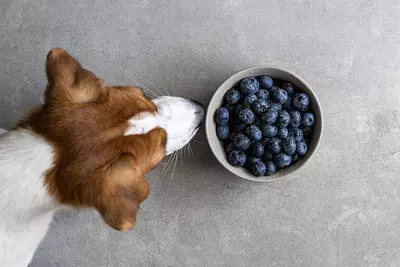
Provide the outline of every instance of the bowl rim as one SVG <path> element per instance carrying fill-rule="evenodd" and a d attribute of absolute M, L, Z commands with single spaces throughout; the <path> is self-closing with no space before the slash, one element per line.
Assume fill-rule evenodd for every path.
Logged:
<path fill-rule="evenodd" d="M 228 78 L 217 88 L 212 97 L 207 108 L 206 118 L 205 123 L 205 130 L 207 141 L 212 152 L 214 156 L 223 167 L 231 173 L 236 176 L 244 179 L 249 181 L 263 183 L 270 183 L 290 179 L 292 175 L 306 165 L 315 154 L 318 149 L 323 135 L 324 127 L 324 121 L 323 112 L 321 107 L 320 102 L 313 89 L 305 80 L 295 73 L 286 69 L 278 67 L 271 65 L 258 65 L 247 68 L 241 70 L 235 73 Z M 294 170 L 289 173 L 281 175 L 281 176 L 269 179 L 262 179 L 255 177 L 251 177 L 251 174 L 241 174 L 233 172 L 231 168 L 235 168 L 227 162 L 223 161 L 217 153 L 215 146 L 211 140 L 210 131 L 216 129 L 210 129 L 209 121 L 214 119 L 214 114 L 210 114 L 212 113 L 211 109 L 214 109 L 210 104 L 215 101 L 216 94 L 225 84 L 230 83 L 234 80 L 235 83 L 239 82 L 240 78 L 236 78 L 243 75 L 242 74 L 254 71 L 260 69 L 269 69 L 270 71 L 274 71 L 283 72 L 295 78 L 307 88 L 312 97 L 314 103 L 318 109 L 320 114 L 321 127 L 319 136 L 316 137 L 315 146 L 309 155 L 307 159 L 300 164 L 296 166 Z"/>

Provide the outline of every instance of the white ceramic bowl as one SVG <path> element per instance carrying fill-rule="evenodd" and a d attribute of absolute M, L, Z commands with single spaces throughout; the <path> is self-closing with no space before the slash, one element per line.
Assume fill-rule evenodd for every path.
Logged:
<path fill-rule="evenodd" d="M 299 169 L 301 167 L 312 158 L 317 149 L 323 134 L 323 116 L 321 107 L 317 97 L 311 87 L 301 78 L 297 75 L 289 71 L 274 67 L 268 66 L 257 66 L 240 71 L 229 78 L 216 90 L 209 104 L 207 111 L 205 129 L 208 142 L 213 153 L 219 162 L 228 170 L 235 175 L 248 180 L 259 182 L 271 182 L 280 180 Z M 229 164 L 222 142 L 218 138 L 216 134 L 215 112 L 222 104 L 226 92 L 237 84 L 241 80 L 246 77 L 253 76 L 260 76 L 263 75 L 267 75 L 271 77 L 291 82 L 295 85 L 297 90 L 307 93 L 310 97 L 311 107 L 316 117 L 316 121 L 310 141 L 307 154 L 299 159 L 295 164 L 277 171 L 274 175 L 270 176 L 256 177 L 249 173 L 245 168 L 239 167 L 235 167 Z"/>

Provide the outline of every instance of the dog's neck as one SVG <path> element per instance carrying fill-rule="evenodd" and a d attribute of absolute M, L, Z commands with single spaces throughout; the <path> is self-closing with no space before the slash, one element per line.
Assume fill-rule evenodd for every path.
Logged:
<path fill-rule="evenodd" d="M 49 194 L 46 188 L 44 177 L 47 171 L 51 168 L 53 161 L 52 147 L 42 138 L 26 130 L 15 130 L 6 133 L 0 136 L 0 218 L 4 218 L 0 225 L 6 221 L 10 220 L 8 223 L 25 221 L 26 222 L 42 214 L 50 212 L 57 208 L 56 202 Z"/>

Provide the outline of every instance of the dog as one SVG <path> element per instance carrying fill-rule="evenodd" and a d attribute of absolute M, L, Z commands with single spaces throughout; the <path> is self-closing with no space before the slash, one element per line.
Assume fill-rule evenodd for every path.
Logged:
<path fill-rule="evenodd" d="M 165 96 L 151 100 L 138 88 L 131 86 L 105 86 L 103 81 L 91 72 L 83 68 L 78 61 L 61 48 L 54 48 L 47 54 L 46 67 L 48 84 L 44 94 L 44 104 L 26 115 L 12 130 L 0 135 L 0 266 L 28 266 L 37 247 L 45 235 L 55 211 L 68 207 L 79 208 L 94 208 L 100 213 L 106 224 L 119 231 L 126 231 L 134 226 L 139 205 L 149 195 L 149 186 L 144 175 L 154 168 L 165 156 L 184 147 L 196 133 L 204 119 L 205 109 L 199 102 L 182 98 Z"/>

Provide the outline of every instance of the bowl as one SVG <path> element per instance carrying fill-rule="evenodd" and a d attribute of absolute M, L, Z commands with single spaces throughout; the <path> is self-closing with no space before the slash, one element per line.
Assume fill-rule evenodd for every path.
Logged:
<path fill-rule="evenodd" d="M 310 86 L 299 76 L 287 70 L 275 67 L 267 66 L 256 66 L 241 71 L 228 78 L 215 92 L 208 106 L 205 125 L 206 136 L 212 152 L 217 159 L 228 171 L 237 176 L 251 181 L 260 182 L 271 182 L 280 180 L 288 177 L 298 170 L 308 162 L 316 152 L 322 137 L 323 131 L 323 116 L 321 107 L 318 98 Z M 241 80 L 246 77 L 253 76 L 259 76 L 262 75 L 267 75 L 273 78 L 289 81 L 295 85 L 297 90 L 307 93 L 310 97 L 311 107 L 315 115 L 316 119 L 307 154 L 300 158 L 296 163 L 285 168 L 277 171 L 274 175 L 258 177 L 254 176 L 242 167 L 235 167 L 229 164 L 222 142 L 218 138 L 216 132 L 215 112 L 222 104 L 226 92 L 234 86 Z"/>

